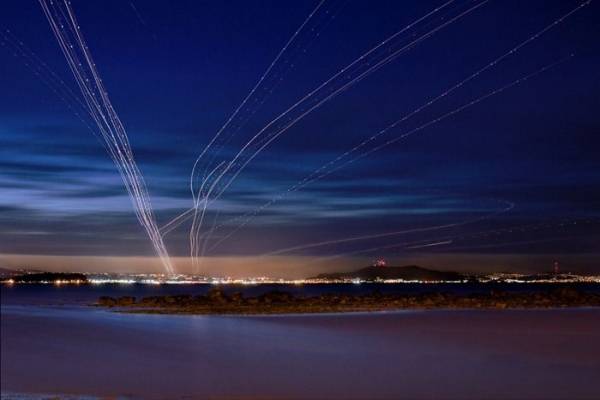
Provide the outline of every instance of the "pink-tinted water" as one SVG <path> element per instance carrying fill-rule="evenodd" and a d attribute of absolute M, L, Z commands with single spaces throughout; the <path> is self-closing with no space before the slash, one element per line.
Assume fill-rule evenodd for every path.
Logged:
<path fill-rule="evenodd" d="M 555 399 L 600 398 L 600 309 L 503 311 L 437 311 L 360 314 L 252 317 L 129 315 L 79 307 L 54 307 L 3 305 L 1 315 L 1 385 L 3 393 L 56 393 L 155 399 L 202 398 L 375 399 L 379 398 L 434 399 L 511 399 L 534 398 Z"/>

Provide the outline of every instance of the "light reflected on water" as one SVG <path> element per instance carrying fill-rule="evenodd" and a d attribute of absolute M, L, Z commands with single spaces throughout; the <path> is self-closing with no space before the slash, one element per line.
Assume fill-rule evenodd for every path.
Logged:
<path fill-rule="evenodd" d="M 4 291 L 1 318 L 1 373 L 3 393 L 64 393 L 74 395 L 121 396 L 146 399 L 183 398 L 337 398 L 341 399 L 394 398 L 591 398 L 600 393 L 600 310 L 456 311 L 411 311 L 368 314 L 234 317 L 230 316 L 182 316 L 121 314 L 81 305 L 88 298 L 80 291 L 74 291 L 72 302 L 44 305 L 12 300 Z"/>

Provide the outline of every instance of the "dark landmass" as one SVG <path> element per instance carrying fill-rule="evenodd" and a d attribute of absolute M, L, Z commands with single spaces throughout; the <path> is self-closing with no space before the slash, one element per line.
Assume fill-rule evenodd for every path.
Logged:
<path fill-rule="evenodd" d="M 45 271 L 29 269 L 25 268 L 12 269 L 4 268 L 0 268 L 0 279 L 5 279 L 20 275 L 31 273 L 38 273 L 45 272 Z"/>
<path fill-rule="evenodd" d="M 408 281 L 460 281 L 468 278 L 460 273 L 450 271 L 441 271 L 428 269 L 417 266 L 401 266 L 397 267 L 391 266 L 382 267 L 378 266 L 370 266 L 356 271 L 349 272 L 331 273 L 321 274 L 312 279 L 338 280 L 347 279 L 359 279 L 364 281 L 387 280 L 400 279 Z"/>
<path fill-rule="evenodd" d="M 0 268 L 0 279 L 7 279 L 13 276 L 21 274 L 18 271 L 4 268 Z"/>
<path fill-rule="evenodd" d="M 182 314 L 281 314 L 374 311 L 410 309 L 434 309 L 438 308 L 451 309 L 455 308 L 468 309 L 547 308 L 582 307 L 600 307 L 600 294 L 582 292 L 570 287 L 558 287 L 544 292 L 526 293 L 507 293 L 493 290 L 486 294 L 472 294 L 466 295 L 442 293 L 430 293 L 418 295 L 390 294 L 373 293 L 364 295 L 328 294 L 311 297 L 295 296 L 286 292 L 274 291 L 255 297 L 243 297 L 241 293 L 228 295 L 219 288 L 212 288 L 207 295 L 196 296 L 186 295 L 145 297 L 139 300 L 130 296 L 115 298 L 103 296 L 99 298 L 97 306 L 115 308 L 119 311 L 137 313 Z"/>
<path fill-rule="evenodd" d="M 11 279 L 15 280 L 14 278 L 22 275 L 31 274 L 45 273 L 46 271 L 39 270 L 26 268 L 11 269 L 7 268 L 0 268 L 0 281 Z"/>
<path fill-rule="evenodd" d="M 535 274 L 525 275 L 519 277 L 520 280 L 525 282 L 548 281 L 557 281 L 557 282 L 566 280 L 570 280 L 579 276 L 580 275 L 568 274 L 544 273 L 539 273 Z"/>
<path fill-rule="evenodd" d="M 72 283 L 85 284 L 89 282 L 85 274 L 77 273 L 63 273 L 43 272 L 41 273 L 28 273 L 10 277 L 14 283 L 45 283 L 49 282 L 52 283 L 56 282 L 63 283 Z"/>

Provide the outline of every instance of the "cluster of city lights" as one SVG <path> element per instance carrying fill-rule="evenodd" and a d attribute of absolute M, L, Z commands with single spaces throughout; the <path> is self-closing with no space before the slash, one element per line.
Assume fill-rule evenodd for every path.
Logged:
<path fill-rule="evenodd" d="M 372 283 L 383 284 L 460 284 L 472 282 L 483 283 L 517 283 L 528 284 L 551 283 L 587 283 L 600 284 L 600 275 L 586 275 L 564 274 L 534 276 L 514 273 L 494 273 L 488 275 L 484 275 L 455 280 L 426 280 L 404 279 L 384 279 L 378 278 L 374 279 L 344 278 L 318 278 L 290 279 L 263 277 L 236 278 L 232 277 L 208 277 L 182 274 L 171 276 L 160 274 L 122 274 L 118 275 L 108 274 L 92 274 L 88 275 L 87 283 L 96 285 L 112 284 L 127 285 L 139 284 L 148 285 L 253 285 L 276 284 L 280 285 L 341 284 L 368 284 Z M 72 284 L 79 285 L 87 282 L 78 279 L 76 280 L 55 280 L 34 282 L 38 284 L 44 284 L 63 285 Z M 11 278 L 2 282 L 11 285 L 20 283 Z"/>

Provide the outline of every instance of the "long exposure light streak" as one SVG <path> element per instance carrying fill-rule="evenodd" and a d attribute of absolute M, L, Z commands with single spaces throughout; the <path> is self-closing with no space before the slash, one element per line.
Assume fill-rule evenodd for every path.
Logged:
<path fill-rule="evenodd" d="M 310 263 L 319 263 L 360 254 L 379 252 L 392 249 L 411 250 L 434 247 L 440 250 L 451 249 L 447 247 L 452 245 L 451 250 L 482 248 L 489 248 L 507 246 L 513 244 L 524 244 L 514 241 L 510 242 L 494 243 L 475 246 L 455 246 L 463 240 L 482 238 L 481 237 L 497 236 L 503 234 L 511 234 L 517 231 L 520 233 L 531 231 L 537 231 L 550 229 L 559 227 L 574 226 L 580 224 L 596 224 L 600 223 L 600 219 L 595 220 L 589 218 L 584 220 L 580 219 L 570 220 L 572 219 L 551 223 L 540 223 L 512 226 L 505 228 L 495 229 L 462 234 L 447 235 L 435 238 L 398 242 L 390 244 L 354 250 L 349 252 L 338 253 L 331 255 L 317 258 Z M 538 241 L 529 241 L 530 244 Z M 538 242 L 544 242 L 543 238 Z"/>
<path fill-rule="evenodd" d="M 406 135 L 409 135 L 452 116 L 489 98 L 528 80 L 570 59 L 574 55 L 569 56 L 545 66 L 529 74 L 515 80 L 506 85 L 491 91 L 475 99 L 470 101 L 455 109 L 410 131 L 402 136 L 388 141 L 350 160 L 344 166 L 383 148 L 401 139 Z M 449 224 L 426 228 L 419 228 L 415 230 L 400 231 L 374 235 L 370 235 L 312 243 L 306 245 L 290 247 L 285 249 L 275 250 L 264 255 L 274 255 L 287 253 L 293 251 L 301 250 L 333 244 L 345 243 L 350 241 L 363 240 L 408 233 L 424 231 L 422 229 L 431 230 L 443 229 L 447 227 L 456 226 L 455 224 Z M 460 225 L 465 224 L 461 221 Z"/>
<path fill-rule="evenodd" d="M 358 58 L 339 72 L 309 93 L 269 123 L 247 142 L 213 182 L 207 192 L 206 199 L 203 203 L 202 211 L 198 213 L 199 202 L 196 202 L 196 209 L 194 213 L 194 221 L 202 220 L 208 204 L 218 199 L 227 189 L 248 164 L 267 146 L 278 137 L 307 115 L 329 100 L 350 87 L 370 74 L 397 57 L 433 35 L 445 27 L 455 22 L 485 4 L 489 0 L 485 0 L 465 10 L 438 26 L 430 30 L 398 49 L 385 56 L 382 60 L 378 61 L 373 65 L 366 63 L 369 67 L 357 76 L 344 83 L 322 99 L 316 98 L 313 105 L 308 106 L 306 111 L 303 107 L 303 103 L 308 100 L 337 77 L 345 73 L 347 69 L 356 64 L 364 61 L 365 57 L 396 36 L 410 28 L 418 22 L 440 10 L 441 6 L 419 19 Z M 244 152 L 248 148 L 270 127 L 280 120 L 286 115 L 299 108 L 300 115 L 291 118 L 291 122 L 286 122 L 283 127 L 270 135 L 264 144 L 251 154 L 231 175 L 211 200 L 210 196 L 215 188 L 228 171 L 233 167 Z M 193 225 L 197 229 L 191 234 L 200 235 L 201 222 Z M 196 259 L 198 255 L 198 249 L 191 249 L 191 258 Z"/>
<path fill-rule="evenodd" d="M 282 134 L 310 113 L 340 93 L 346 90 L 369 75 L 380 67 L 390 62 L 400 55 L 411 49 L 419 43 L 427 39 L 445 27 L 455 22 L 486 3 L 489 0 L 484 0 L 440 25 L 420 36 L 414 40 L 388 55 L 349 81 L 345 83 L 340 87 L 335 89 L 323 99 L 314 99 L 315 104 L 311 105 L 306 111 L 301 108 L 304 102 L 310 99 L 322 89 L 339 76 L 344 74 L 347 70 L 359 62 L 363 62 L 366 57 L 381 46 L 381 44 L 370 50 L 345 67 L 332 77 L 313 90 L 277 117 L 270 122 L 246 143 L 229 164 L 228 168 L 219 176 L 218 182 L 231 166 L 235 165 L 237 160 L 241 157 L 245 150 L 251 145 L 269 128 L 289 113 L 298 109 L 301 114 L 296 117 L 292 117 L 289 122 L 284 122 L 283 127 L 268 136 L 265 142 L 253 153 L 241 165 L 233 174 L 233 175 L 215 196 L 213 200 L 217 200 L 227 188 L 232 184 L 235 179 L 243 170 L 261 151 Z M 437 8 L 437 9 L 426 15 L 397 33 L 402 33 L 441 8 Z M 389 39 L 381 43 L 386 43 Z"/>
<path fill-rule="evenodd" d="M 299 27 L 293 34 L 278 53 L 274 59 L 269 65 L 258 81 L 253 87 L 248 94 L 216 133 L 196 159 L 192 168 L 190 179 L 190 190 L 192 194 L 194 202 L 196 202 L 196 196 L 193 184 L 197 166 L 204 155 L 209 151 L 211 147 L 224 131 L 230 124 L 246 104 L 252 97 L 273 69 L 282 56 L 319 9 L 326 0 L 321 0 Z"/>
<path fill-rule="evenodd" d="M 488 219 L 498 215 L 506 213 L 514 209 L 515 204 L 511 202 L 502 200 L 507 206 L 499 210 L 495 211 L 479 217 L 452 223 L 426 227 L 401 230 L 390 232 L 375 234 L 354 236 L 340 239 L 329 240 L 290 247 L 269 252 L 262 255 L 263 256 L 268 256 L 279 255 L 288 253 L 331 245 L 376 239 L 387 237 L 403 235 L 411 233 L 426 232 L 451 228 L 473 223 Z"/>
<path fill-rule="evenodd" d="M 539 69 L 532 73 L 522 77 L 506 85 L 489 92 L 454 109 L 395 138 L 389 140 L 349 160 L 338 167 L 331 170 L 326 174 L 330 174 L 375 152 L 380 150 L 428 127 L 438 123 L 467 109 L 491 97 L 501 93 L 540 74 L 565 62 L 574 56 L 574 54 L 570 54 L 570 55 L 562 59 L 547 65 Z"/>
<path fill-rule="evenodd" d="M 514 46 L 498 57 L 494 59 L 465 78 L 400 118 L 373 135 L 326 163 L 316 169 L 300 181 L 274 197 L 259 207 L 252 211 L 237 219 L 246 218 L 230 232 L 214 244 L 210 249 L 212 250 L 228 239 L 243 227 L 250 222 L 252 218 L 265 209 L 291 193 L 299 190 L 304 187 L 321 179 L 342 168 L 340 167 L 328 172 L 323 172 L 334 165 L 375 140 L 389 131 L 437 102 L 478 77 L 486 71 L 496 66 L 504 60 L 517 53 L 524 47 L 534 41 L 591 2 L 591 0 L 584 2 L 540 30 L 523 41 Z M 411 135 L 403 135 L 403 139 Z"/>
<path fill-rule="evenodd" d="M 210 153 L 210 158 L 206 163 L 202 177 L 210 175 L 208 171 L 213 162 L 227 146 L 233 137 L 237 134 L 265 103 L 279 86 L 283 83 L 285 74 L 296 67 L 300 58 L 306 56 L 311 46 L 346 4 L 348 0 L 343 0 L 338 6 L 335 1 L 329 2 L 327 7 L 323 6 L 323 2 L 319 3 L 317 7 L 295 33 L 296 37 L 289 41 L 294 43 L 291 47 L 287 45 L 282 54 L 286 54 L 277 63 L 276 69 L 271 67 L 271 71 L 266 73 L 266 78 L 261 86 L 259 82 L 260 89 L 253 100 L 247 99 L 250 104 L 242 109 L 235 123 L 230 124 L 231 130 Z M 218 212 L 211 228 L 207 233 L 198 236 L 204 238 L 202 257 L 213 232 L 222 225 L 217 225 L 218 217 Z M 165 232 L 161 229 L 161 233 L 166 234 L 186 220 L 177 217 L 165 225 Z M 181 217 L 192 216 L 191 212 L 195 211 L 195 207 L 182 214 Z M 306 37 L 296 36 L 303 30 L 307 32 Z M 322 21 L 315 15 L 317 9 L 321 15 Z M 255 145 L 264 143 L 264 139 L 260 139 Z M 201 183 L 206 184 L 206 179 Z M 311 19 L 310 24 L 306 22 Z"/>
<path fill-rule="evenodd" d="M 206 154 L 216 141 L 227 128 L 265 81 L 273 69 L 295 40 L 309 22 L 323 5 L 326 0 L 320 0 L 316 6 L 284 45 L 259 79 L 259 80 L 218 131 L 197 158 L 193 166 L 190 178 L 190 190 L 192 194 L 194 206 L 192 209 L 194 213 L 193 215 L 194 219 L 190 233 L 190 243 L 194 243 L 190 250 L 193 255 L 197 251 L 195 244 L 197 239 L 192 239 L 192 235 L 197 224 L 199 230 L 202 223 L 203 214 L 199 221 L 197 211 L 201 201 L 201 193 L 202 189 L 210 179 L 216 169 L 209 173 L 205 170 L 202 184 L 197 197 L 194 188 L 194 183 L 197 167 L 202 157 Z M 204 202 L 203 211 L 206 207 L 206 203 L 210 194 L 209 191 Z M 177 223 L 177 218 L 168 223 Z M 239 124 L 238 129 L 239 130 L 243 124 Z M 206 167 L 210 167 L 210 160 Z"/>
<path fill-rule="evenodd" d="M 399 38 L 409 30 L 433 15 L 441 11 L 457 0 L 450 0 L 421 17 L 403 28 L 387 38 L 343 68 L 299 100 L 268 124 L 256 134 L 236 156 L 234 160 L 230 162 L 230 167 L 236 164 L 236 159 L 242 156 L 243 150 L 248 147 L 268 128 L 284 117 L 292 111 L 298 109 L 301 104 L 308 99 L 319 94 L 319 91 L 325 88 L 340 77 L 345 78 L 344 75 L 350 73 L 352 67 L 371 64 L 367 60 L 367 56 L 376 56 L 378 50 L 384 49 L 383 53 L 389 53 L 384 46 L 392 44 L 394 40 Z M 402 52 L 407 50 L 420 41 L 436 32 L 443 27 L 451 23 L 475 9 L 484 4 L 485 2 L 478 4 L 470 9 L 449 21 L 434 30 L 435 32 L 430 31 L 401 49 L 386 57 L 382 62 L 388 62 Z M 166 234 L 189 218 L 195 216 L 196 207 L 194 206 L 170 221 L 161 228 L 162 234 Z M 366 75 L 362 75 L 354 78 L 353 83 L 363 78 Z M 374 71 L 376 67 L 373 67 L 370 72 Z M 344 85 L 344 89 L 350 86 Z M 308 114 L 310 111 L 300 117 L 302 117 Z M 264 144 L 264 140 L 258 143 Z M 315 102 L 319 101 L 318 97 Z"/>
<path fill-rule="evenodd" d="M 530 79 L 570 59 L 573 55 L 567 57 L 547 65 L 531 73 L 517 79 L 505 85 L 491 91 L 475 99 L 470 101 L 455 109 L 442 115 L 441 116 L 410 131 L 406 134 L 411 134 L 443 120 L 460 112 L 480 102 Z M 462 222 L 458 223 L 442 225 L 425 228 L 419 228 L 408 230 L 391 232 L 382 234 L 357 236 L 348 238 L 311 243 L 273 251 L 264 255 L 276 255 L 283 254 L 295 251 L 335 244 L 344 243 L 354 241 L 372 239 L 389 236 L 399 235 L 408 233 L 442 229 L 464 224 L 469 222 Z M 351 162 L 374 152 L 401 139 L 395 138 L 384 143 L 350 161 Z M 515 207 L 512 203 L 508 209 Z"/>
<path fill-rule="evenodd" d="M 329 43 L 321 43 L 309 57 L 305 50 L 323 33 L 322 24 L 331 22 L 331 4 L 348 0 L 312 0 L 297 14 L 264 13 L 256 9 L 253 37 L 244 37 L 236 54 L 224 54 L 220 62 L 239 62 L 241 76 L 259 68 L 249 82 L 231 86 L 231 94 L 217 92 L 222 73 L 206 85 L 218 97 L 200 101 L 212 103 L 209 120 L 227 108 L 215 127 L 194 146 L 190 144 L 189 121 L 175 120 L 192 97 L 180 96 L 147 120 L 148 106 L 131 104 L 131 110 L 149 133 L 132 142 L 100 73 L 104 63 L 95 64 L 93 40 L 78 22 L 72 0 L 38 0 L 44 15 L 36 33 L 53 52 L 48 64 L 10 30 L 0 27 L 0 45 L 25 65 L 7 65 L 7 71 L 34 91 L 7 103 L 8 119 L 3 125 L 9 147 L 24 142 L 23 149 L 6 149 L 8 173 L 2 178 L 16 223 L 37 197 L 41 217 L 59 215 L 70 235 L 88 221 L 102 220 L 97 229 L 104 230 L 108 210 L 116 221 L 121 212 L 123 190 L 115 192 L 110 179 L 106 181 L 106 160 L 97 159 L 72 135 L 88 135 L 71 121 L 70 111 L 99 140 L 118 171 L 142 230 L 134 237 L 124 234 L 114 251 L 127 256 L 148 250 L 170 276 L 174 273 L 165 235 L 187 222 L 183 246 L 190 246 L 182 267 L 190 262 L 197 274 L 206 254 L 217 260 L 246 256 L 309 260 L 346 250 L 329 258 L 397 248 L 396 254 L 509 246 L 561 239 L 562 230 L 525 235 L 518 232 L 497 236 L 489 227 L 510 225 L 504 219 L 463 227 L 514 210 L 515 203 L 472 204 L 418 195 L 410 182 L 427 191 L 443 180 L 444 187 L 525 201 L 522 211 L 505 219 L 525 224 L 542 216 L 585 215 L 580 199 L 589 199 L 587 164 L 578 165 L 581 171 L 562 171 L 556 161 L 568 163 L 577 150 L 566 146 L 554 158 L 557 143 L 570 140 L 559 132 L 573 118 L 579 122 L 582 108 L 573 102 L 589 86 L 586 60 L 577 58 L 579 73 L 547 72 L 575 57 L 569 50 L 574 37 L 589 46 L 589 21 L 581 18 L 593 0 L 579 0 L 554 6 L 540 15 L 503 7 L 482 11 L 491 0 L 437 0 L 430 4 L 365 12 L 366 34 L 353 19 L 340 22 Z M 163 81 L 147 88 L 142 79 L 150 72 L 173 77 L 165 66 L 149 71 L 147 60 L 181 52 L 187 59 L 186 68 L 213 73 L 204 61 L 205 52 L 189 53 L 195 38 L 221 52 L 231 44 L 231 38 L 220 38 L 224 25 L 218 23 L 197 37 L 181 35 L 182 21 L 175 21 L 178 30 L 166 29 L 171 41 L 142 53 L 119 75 L 135 77 L 122 82 L 121 89 L 129 93 L 170 96 L 179 88 Z M 511 123 L 510 115 L 501 115 L 494 125 L 480 111 L 491 106 L 514 111 L 539 107 L 520 95 L 534 89 L 545 99 L 562 94 L 544 108 L 544 115 L 559 116 L 554 125 L 546 117 L 536 131 L 529 126 L 534 120 L 520 120 L 520 130 L 504 135 L 503 126 Z M 145 159 L 154 160 L 162 204 L 172 200 L 168 223 L 159 227 L 134 143 L 143 142 Z M 478 16 L 526 18 L 515 27 L 500 18 L 498 28 L 512 30 L 514 39 L 493 32 L 483 52 L 480 41 L 471 42 L 466 35 L 482 34 L 490 28 Z M 57 229 L 41 229 L 28 222 L 3 234 L 24 235 L 44 250 L 63 237 L 41 237 Z M 364 96 L 349 96 L 345 114 L 338 107 L 323 120 L 321 114 L 348 90 L 377 81 L 386 89 L 365 87 Z M 92 255 L 119 238 L 103 236 L 99 230 L 92 244 L 88 237 L 68 244 Z M 191 191 L 192 201 L 179 206 L 181 193 L 172 190 L 179 178 L 172 175 L 193 149 L 182 184 Z M 285 207 L 265 214 L 265 221 L 249 225 L 265 209 L 312 184 L 315 188 Z M 267 39 L 276 46 L 254 52 L 251 44 L 270 34 L 270 22 L 289 30 L 284 37 Z M 423 150 L 449 146 L 447 152 L 428 154 L 393 145 L 413 140 Z M 294 139 L 279 146 L 255 167 L 250 164 L 286 133 Z M 464 123 L 481 127 L 468 135 L 481 139 L 462 147 Z M 495 168 L 492 158 L 509 152 L 514 160 L 506 169 Z M 112 42 L 122 39 L 121 20 L 112 31 L 102 30 L 101 37 Z M 594 233 L 565 249 L 594 247 Z M 248 224 L 250 232 L 226 248 L 222 245 Z M 24 121 L 18 114 L 20 108 L 32 106 L 40 110 Z M 459 179 L 448 183 L 440 174 L 439 155 L 446 158 L 442 175 L 455 174 Z M 436 67 L 406 81 L 412 70 L 425 64 Z M 390 79 L 366 80 L 387 66 Z M 258 236 L 284 220 L 271 238 Z M 361 126 L 376 124 L 376 129 L 359 129 L 350 119 L 359 117 Z M 535 160 L 529 158 L 529 147 L 547 155 Z M 177 84 L 187 85 L 189 76 L 182 68 Z M 539 142 L 555 129 L 557 142 Z M 566 74 L 576 80 L 543 83 Z M 163 135 L 175 123 L 167 150 Z M 407 55 L 400 70 L 389 64 Z M 530 175 L 516 182 L 510 177 L 523 171 Z M 69 69 L 49 68 L 65 59 Z M 244 34 L 236 18 L 230 30 Z M 365 104 L 376 95 L 385 105 Z M 132 2 L 131 7 L 142 25 L 147 25 Z M 327 178 L 338 179 L 335 184 L 314 184 Z M 374 166 L 370 171 L 359 169 L 359 161 Z M 44 17 L 62 52 L 57 52 Z M 224 16 L 232 10 L 217 8 L 213 10 Z M 461 56 L 472 61 L 446 63 Z M 175 162 L 167 171 L 162 168 L 170 159 Z M 298 77 L 285 77 L 294 67 Z M 201 116 L 200 126 L 213 125 Z M 7 89 L 19 88 L 8 79 Z M 6 23 L 13 24 L 10 7 Z M 162 18 L 161 8 L 150 10 Z M 365 13 L 361 5 L 351 11 Z M 390 14 L 400 13 L 400 23 Z M 429 197 L 431 208 L 422 205 Z M 381 21 L 381 11 L 390 13 Z M 29 41 L 33 32 L 24 32 Z M 258 53 L 270 52 L 266 59 Z"/>
<path fill-rule="evenodd" d="M 161 260 L 166 272 L 170 274 L 174 272 L 170 259 L 157 225 L 143 177 L 134 159 L 130 144 L 124 127 L 111 103 L 106 90 L 82 34 L 69 1 L 39 0 L 40 4 L 86 102 L 88 112 L 97 125 L 100 133 L 106 144 L 106 149 L 113 160 L 118 170 L 131 199 L 137 219 L 145 229 L 157 254 Z"/>
<path fill-rule="evenodd" d="M 324 16 L 323 20 L 319 20 L 316 16 L 310 17 L 310 24 L 303 24 L 300 30 L 307 32 L 304 38 L 299 36 L 292 40 L 292 45 L 285 49 L 281 58 L 266 76 L 266 78 L 259 86 L 256 91 L 254 98 L 250 97 L 247 101 L 247 106 L 240 109 L 238 116 L 229 126 L 232 129 L 219 141 L 210 152 L 209 160 L 204 162 L 205 166 L 204 171 L 201 176 L 206 177 L 211 166 L 215 160 L 232 140 L 261 108 L 274 93 L 276 88 L 280 86 L 283 82 L 286 74 L 297 66 L 300 58 L 306 56 L 310 48 L 323 31 L 335 17 L 338 12 L 342 9 L 344 4 L 348 0 L 344 0 L 341 7 L 335 7 L 335 1 L 326 7 L 319 6 L 319 13 Z"/>

